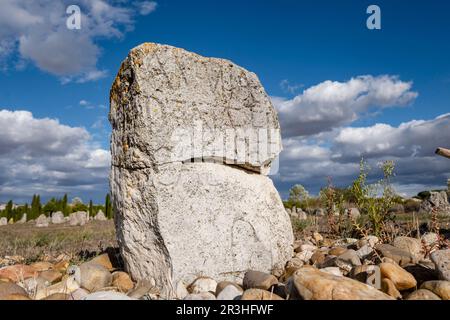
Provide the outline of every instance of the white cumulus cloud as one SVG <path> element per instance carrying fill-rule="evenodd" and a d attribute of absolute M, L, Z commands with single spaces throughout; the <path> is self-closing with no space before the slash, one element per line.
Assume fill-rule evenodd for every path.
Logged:
<path fill-rule="evenodd" d="M 106 192 L 107 180 L 109 170 L 110 158 L 109 150 L 105 150 L 95 144 L 87 130 L 81 127 L 72 127 L 59 123 L 57 119 L 41 118 L 35 118 L 29 111 L 18 111 L 0 110 L 0 172 L 0 193 L 3 201 L 11 198 L 17 201 L 28 201 L 32 194 L 38 193 L 44 196 L 50 196 L 61 195 L 66 192 L 77 195 L 82 194 L 91 197 L 95 195 L 100 196 Z"/>
<path fill-rule="evenodd" d="M 419 95 L 411 90 L 412 83 L 399 80 L 398 77 L 387 75 L 378 76 L 366 75 L 353 78 L 345 82 L 333 81 L 328 80 L 306 89 L 300 94 L 289 100 L 274 96 L 272 100 L 278 112 L 284 137 L 306 136 L 328 131 L 351 123 L 370 111 L 396 106 L 405 106 L 413 101 Z"/>
<path fill-rule="evenodd" d="M 101 39 L 122 38 L 125 33 L 133 30 L 135 16 L 143 10 L 148 14 L 156 9 L 156 3 L 147 1 L 133 3 L 141 7 L 127 5 L 127 1 L 97 0 L 81 0 L 76 3 L 81 9 L 81 30 L 68 30 L 65 22 L 69 16 L 66 12 L 66 8 L 74 3 L 69 0 L 40 0 L 36 1 L 20 0 L 2 0 L 0 14 L 0 59 L 5 60 L 5 57 L 10 56 L 17 52 L 22 59 L 31 61 L 42 70 L 60 77 L 63 83 L 74 81 L 81 83 L 98 80 L 106 76 L 108 71 L 97 68 L 97 63 L 102 51 L 97 41 Z"/>

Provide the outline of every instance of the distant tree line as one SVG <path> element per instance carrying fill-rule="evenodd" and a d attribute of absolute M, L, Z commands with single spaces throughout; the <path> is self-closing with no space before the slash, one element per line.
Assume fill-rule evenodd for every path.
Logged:
<path fill-rule="evenodd" d="M 113 218 L 113 212 L 111 200 L 109 193 L 106 195 L 104 204 L 100 205 L 95 205 L 91 199 L 88 205 L 84 204 L 80 198 L 76 197 L 69 204 L 67 193 L 61 198 L 52 197 L 49 201 L 44 204 L 41 201 L 40 195 L 36 194 L 32 198 L 30 206 L 27 202 L 23 205 L 15 206 L 12 200 L 8 201 L 5 207 L 5 209 L 0 211 L 0 218 L 6 217 L 9 222 L 11 220 L 15 222 L 19 221 L 25 213 L 27 216 L 27 220 L 34 220 L 43 214 L 49 218 L 53 212 L 62 212 L 65 216 L 69 216 L 72 212 L 83 211 L 88 212 L 89 216 L 94 217 L 101 209 L 109 220 Z"/>

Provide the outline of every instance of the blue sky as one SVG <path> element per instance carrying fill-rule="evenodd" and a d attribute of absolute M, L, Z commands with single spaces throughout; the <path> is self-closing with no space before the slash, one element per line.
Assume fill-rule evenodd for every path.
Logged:
<path fill-rule="evenodd" d="M 450 24 L 448 18 L 450 3 L 441 0 L 415 2 L 402 0 L 390 1 L 205 1 L 125 1 L 88 0 L 78 1 L 35 1 L 40 7 L 21 1 L 5 0 L 0 21 L 0 110 L 32 112 L 32 117 L 12 113 L 4 114 L 2 134 L 5 138 L 0 146 L 0 202 L 12 198 L 23 201 L 36 192 L 46 195 L 68 192 L 73 196 L 100 201 L 107 190 L 107 176 L 97 173 L 107 171 L 100 150 L 109 150 L 109 125 L 107 121 L 109 88 L 122 60 L 133 46 L 149 41 L 173 45 L 207 56 L 226 58 L 257 74 L 277 109 L 297 96 L 305 98 L 304 91 L 327 81 L 343 83 L 360 76 L 371 75 L 359 82 L 384 91 L 397 84 L 411 84 L 385 104 L 381 99 L 370 100 L 364 107 L 355 106 L 354 119 L 341 121 L 314 133 L 299 132 L 283 136 L 287 156 L 281 158 L 281 174 L 272 178 L 284 197 L 290 185 L 300 182 L 315 194 L 325 182 L 326 176 L 336 174 L 335 183 L 345 185 L 355 174 L 354 158 L 365 154 L 375 167 L 377 161 L 394 156 L 400 166 L 396 182 L 400 193 L 413 194 L 423 188 L 443 187 L 450 172 L 450 161 L 435 158 L 429 151 L 449 140 L 450 119 L 435 118 L 450 112 Z M 70 177 L 64 176 L 66 169 L 41 164 L 53 162 L 49 155 L 24 154 L 17 162 L 29 168 L 36 164 L 35 171 L 25 172 L 27 179 L 19 177 L 21 169 L 12 170 L 12 149 L 17 158 L 30 140 L 11 133 L 8 123 L 20 133 L 27 129 L 25 122 L 44 118 L 58 119 L 59 124 L 51 123 L 48 135 L 55 133 L 55 149 L 66 142 L 58 140 L 59 125 L 85 128 L 90 137 L 74 139 L 75 148 L 81 147 L 87 156 L 76 161 L 100 161 L 102 165 L 81 168 Z M 78 4 L 86 15 L 81 30 L 64 30 L 67 4 Z M 366 29 L 366 9 L 371 3 L 381 7 L 382 30 Z M 314 101 L 311 105 L 293 103 L 290 111 L 301 117 L 304 107 L 346 108 L 352 101 L 337 104 Z M 350 128 L 364 128 L 356 132 L 367 138 L 357 142 L 347 139 Z M 368 150 L 364 145 L 387 140 L 393 143 Z M 414 144 L 422 152 L 404 153 L 396 151 L 408 149 Z M 61 18 L 48 23 L 49 10 Z M 384 124 L 394 128 L 387 136 L 385 127 L 373 127 L 377 124 Z M 63 67 L 53 65 L 52 59 L 61 59 Z M 341 154 L 340 160 L 333 160 L 328 153 Z M 362 151 L 350 158 L 348 149 Z M 411 120 L 421 120 L 425 129 L 414 124 Z M 317 157 L 306 157 L 302 152 L 313 152 Z M 79 69 L 65 68 L 68 64 L 79 65 Z M 390 77 L 385 81 L 378 79 L 383 75 Z M 89 154 L 96 151 L 100 160 Z M 317 168 L 317 162 L 324 163 L 323 167 Z M 46 42 L 52 35 L 56 41 Z M 57 153 L 67 158 L 70 154 Z M 69 52 L 63 56 L 57 52 Z M 366 93 L 365 88 L 357 96 Z M 438 127 L 439 135 L 433 133 Z"/>

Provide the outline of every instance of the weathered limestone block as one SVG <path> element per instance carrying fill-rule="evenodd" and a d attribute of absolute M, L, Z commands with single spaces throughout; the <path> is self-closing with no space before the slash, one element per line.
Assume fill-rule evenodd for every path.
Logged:
<path fill-rule="evenodd" d="M 110 181 L 118 240 L 127 269 L 134 280 L 153 278 L 165 297 L 174 297 L 175 285 L 179 280 L 189 284 L 200 274 L 220 280 L 238 281 L 248 269 L 270 272 L 274 268 L 282 268 L 292 256 L 293 235 L 289 217 L 272 182 L 266 175 L 282 147 L 277 115 L 268 97 L 255 74 L 251 73 L 227 60 L 207 58 L 173 47 L 147 43 L 133 49 L 122 65 L 111 89 L 110 121 L 113 129 L 111 141 L 112 163 Z"/>
<path fill-rule="evenodd" d="M 112 87 L 110 97 L 110 120 L 113 128 L 111 146 L 113 165 L 131 169 L 153 167 L 177 161 L 188 161 L 192 159 L 220 159 L 259 172 L 267 173 L 267 168 L 282 149 L 280 130 L 277 114 L 256 75 L 224 59 L 208 58 L 178 48 L 150 43 L 145 43 L 131 50 L 129 55 L 122 65 Z"/>

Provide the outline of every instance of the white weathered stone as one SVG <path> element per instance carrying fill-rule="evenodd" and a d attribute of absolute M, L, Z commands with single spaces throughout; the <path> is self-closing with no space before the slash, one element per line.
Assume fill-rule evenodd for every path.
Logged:
<path fill-rule="evenodd" d="M 107 219 L 103 211 L 101 210 L 99 210 L 96 215 L 95 214 L 94 220 L 101 221 L 106 221 Z"/>
<path fill-rule="evenodd" d="M 446 249 L 444 250 L 440 250 L 434 251 L 431 255 L 431 259 L 435 265 L 440 277 L 440 279 L 450 281 L 450 249 Z"/>
<path fill-rule="evenodd" d="M 217 296 L 217 300 L 235 300 L 242 295 L 243 291 L 238 289 L 237 287 L 232 285 L 227 285 Z"/>
<path fill-rule="evenodd" d="M 8 224 L 7 218 L 6 217 L 2 217 L 1 219 L 0 217 L 0 226 L 4 226 Z"/>
<path fill-rule="evenodd" d="M 439 235 L 435 233 L 431 232 L 428 232 L 421 236 L 421 242 L 424 246 L 429 248 L 432 247 L 437 246 L 439 243 Z"/>
<path fill-rule="evenodd" d="M 268 272 L 275 268 L 282 268 L 292 255 L 293 235 L 289 217 L 271 180 L 265 175 L 281 149 L 280 129 L 276 113 L 256 75 L 226 60 L 207 58 L 173 47 L 147 43 L 133 49 L 123 63 L 111 89 L 111 102 L 110 119 L 113 128 L 111 141 L 112 167 L 110 182 L 116 218 L 118 240 L 127 269 L 134 279 L 154 278 L 163 295 L 174 296 L 174 284 L 180 280 L 190 283 L 200 274 L 207 274 L 218 281 L 242 279 L 245 270 L 252 269 Z M 252 139 L 253 134 L 259 134 L 259 139 Z"/>
<path fill-rule="evenodd" d="M 217 283 L 214 279 L 206 277 L 199 277 L 190 285 L 191 293 L 195 293 L 193 294 L 204 292 L 214 292 L 216 291 Z"/>
<path fill-rule="evenodd" d="M 450 204 L 448 200 L 448 196 L 446 191 L 441 191 L 439 192 L 435 191 L 431 191 L 429 197 L 422 202 L 420 208 L 420 210 L 429 213 L 434 209 L 438 211 L 441 214 L 450 214 Z"/>
<path fill-rule="evenodd" d="M 178 281 L 175 287 L 175 298 L 182 300 L 183 299 L 187 296 L 189 295 L 189 293 L 184 282 L 180 280 L 181 281 Z"/>
<path fill-rule="evenodd" d="M 60 224 L 65 222 L 64 219 L 64 214 L 60 211 L 52 213 L 51 220 L 52 224 Z"/>
<path fill-rule="evenodd" d="M 27 215 L 28 214 L 24 213 L 21 218 L 21 219 L 17 221 L 18 224 L 22 224 L 27 222 Z"/>
<path fill-rule="evenodd" d="M 41 214 L 36 220 L 36 227 L 48 227 L 49 223 L 49 219 L 43 214 Z"/>
<path fill-rule="evenodd" d="M 72 226 L 81 226 L 85 225 L 88 221 L 88 213 L 84 211 L 77 211 L 79 212 L 74 212 L 69 215 L 69 224 Z"/>

